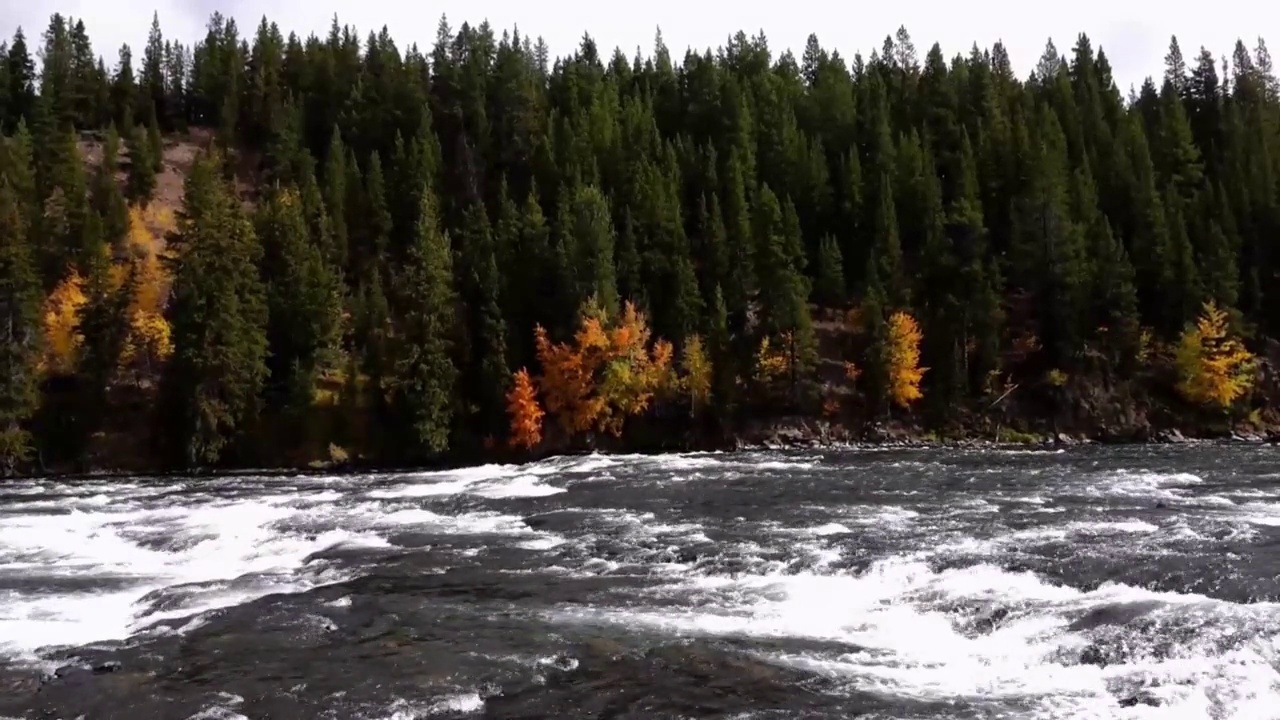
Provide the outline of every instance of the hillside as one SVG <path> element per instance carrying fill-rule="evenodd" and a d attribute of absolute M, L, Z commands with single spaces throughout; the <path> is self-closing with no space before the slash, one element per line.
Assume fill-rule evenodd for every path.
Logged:
<path fill-rule="evenodd" d="M 26 37 L 16 35 L 1 55 L 0 307 L 10 319 L 0 371 L 0 455 L 8 469 L 419 464 L 523 456 L 583 448 L 674 448 L 762 440 L 937 438 L 1144 440 L 1174 435 L 1268 434 L 1276 422 L 1280 257 L 1280 91 L 1265 44 L 1236 47 L 1225 70 L 1208 51 L 1188 62 L 1173 39 L 1166 73 L 1127 99 L 1116 89 L 1105 52 L 1081 34 L 1068 55 L 1049 45 L 1032 77 L 1017 79 L 1001 44 L 948 59 L 937 45 L 921 55 L 904 28 L 868 57 L 847 58 L 812 39 L 801 57 L 770 53 L 766 38 L 736 34 L 724 48 L 675 60 L 660 39 L 648 58 L 605 57 L 588 36 L 574 55 L 552 61 L 539 42 L 487 26 L 442 27 L 430 54 L 336 24 L 328 37 L 298 38 L 265 21 L 249 38 L 221 15 L 192 47 L 166 40 L 158 23 L 136 69 L 129 51 L 108 72 L 82 23 L 56 14 L 42 38 L 43 74 L 36 77 Z"/>

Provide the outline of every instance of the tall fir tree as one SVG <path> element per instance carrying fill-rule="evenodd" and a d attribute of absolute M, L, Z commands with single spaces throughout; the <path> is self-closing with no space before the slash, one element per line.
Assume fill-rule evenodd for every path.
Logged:
<path fill-rule="evenodd" d="M 251 224 L 231 190 L 222 178 L 221 159 L 216 153 L 199 158 L 185 183 L 184 206 L 172 247 L 176 254 L 169 311 L 175 352 L 166 367 L 161 390 L 165 424 L 161 437 L 167 441 L 172 461 L 187 468 L 217 464 L 249 429 L 260 408 L 260 394 L 268 376 L 267 306 L 265 289 L 258 272 L 261 252 Z"/>
<path fill-rule="evenodd" d="M 257 221 L 257 235 L 263 251 L 262 275 L 265 286 L 268 312 L 267 336 L 269 353 L 267 360 L 269 376 L 266 392 L 267 404 L 274 409 L 305 410 L 312 405 L 318 375 L 334 364 L 340 325 L 341 298 L 339 281 L 318 245 L 311 241 L 302 200 L 294 188 L 285 188 L 275 192 L 260 209 Z"/>
<path fill-rule="evenodd" d="M 25 424 L 35 412 L 39 401 L 37 389 L 37 365 L 41 350 L 40 314 L 41 288 L 16 195 L 6 179 L 0 176 L 0 320 L 0 388 L 0 468 L 7 476 L 31 459 L 32 440 Z"/>
<path fill-rule="evenodd" d="M 458 327 L 455 316 L 457 297 L 453 282 L 453 263 L 449 236 L 441 229 L 434 190 L 426 188 L 422 191 L 416 236 L 395 280 L 399 319 L 394 358 L 395 385 L 393 393 L 395 410 L 402 423 L 405 443 L 404 454 L 411 459 L 425 459 L 447 452 L 456 407 L 457 373 L 454 352 Z"/>

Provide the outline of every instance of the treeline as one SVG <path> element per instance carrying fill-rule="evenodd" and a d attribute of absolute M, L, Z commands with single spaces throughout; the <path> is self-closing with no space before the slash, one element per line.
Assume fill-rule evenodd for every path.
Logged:
<path fill-rule="evenodd" d="M 1245 410 L 1257 366 L 1247 348 L 1280 334 L 1280 91 L 1265 44 L 1237 44 L 1229 60 L 1203 50 L 1189 64 L 1173 40 L 1163 76 L 1122 97 L 1105 54 L 1081 34 L 1067 57 L 1050 43 L 1029 79 L 1018 80 L 1002 44 L 947 58 L 936 44 L 921 58 L 904 28 L 868 57 L 845 58 L 811 38 L 801 57 L 772 54 L 764 37 L 738 34 L 717 52 L 688 52 L 678 66 L 659 34 L 650 57 L 603 56 L 589 35 L 572 56 L 553 60 L 541 39 L 442 21 L 430 53 L 335 23 L 327 37 L 297 37 L 264 20 L 250 37 L 216 13 L 203 40 L 190 47 L 165 39 L 156 20 L 138 69 L 127 46 L 110 70 L 92 48 L 83 23 L 55 14 L 42 38 L 38 75 L 22 31 L 0 49 L 0 313 L 0 452 L 10 468 L 97 461 L 112 438 L 166 466 L 295 463 L 321 455 L 408 463 L 506 446 L 561 446 L 603 434 L 723 432 L 742 419 L 781 411 L 869 421 L 908 409 L 937 428 L 972 420 L 1020 386 L 1044 387 L 1050 396 L 1079 380 L 1175 388 L 1191 404 Z M 167 148 L 203 128 L 212 140 L 186 176 L 182 207 L 166 207 L 155 191 Z"/>

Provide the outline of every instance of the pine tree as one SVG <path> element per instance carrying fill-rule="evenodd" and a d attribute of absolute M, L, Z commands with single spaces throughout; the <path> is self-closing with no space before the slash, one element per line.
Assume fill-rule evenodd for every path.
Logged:
<path fill-rule="evenodd" d="M 152 147 L 147 140 L 141 126 L 135 126 L 128 140 L 129 162 L 127 181 L 127 195 L 129 200 L 145 207 L 149 202 L 155 189 L 156 183 Z"/>
<path fill-rule="evenodd" d="M 328 260 L 339 268 L 346 268 L 349 256 L 349 232 L 346 213 L 348 170 L 346 166 L 346 149 L 336 125 L 332 132 L 323 167 L 323 198 L 332 229 L 332 249 Z"/>
<path fill-rule="evenodd" d="M 184 206 L 173 248 L 176 253 L 170 311 L 175 352 L 167 366 L 161 390 L 165 413 L 164 437 L 169 441 L 174 462 L 189 467 L 210 465 L 221 461 L 258 413 L 260 392 L 267 378 L 267 302 L 258 271 L 260 247 L 236 197 L 221 178 L 220 159 L 216 154 L 199 158 L 186 181 Z"/>
<path fill-rule="evenodd" d="M 111 124 L 131 129 L 136 123 L 137 89 L 132 63 L 132 53 L 128 45 L 123 45 L 120 49 L 114 77 L 112 81 L 110 92 L 111 112 Z"/>
<path fill-rule="evenodd" d="M 154 103 L 148 106 L 146 118 L 147 126 L 146 140 L 148 147 L 148 157 L 151 161 L 153 173 L 158 173 L 162 171 L 164 166 L 164 145 Z"/>
<path fill-rule="evenodd" d="M 0 317 L 4 321 L 0 326 L 0 394 L 0 466 L 6 474 L 11 474 L 30 458 L 32 439 L 24 425 L 35 412 L 38 402 L 36 368 L 40 353 L 40 285 L 15 194 L 7 181 L 0 179 Z"/>
<path fill-rule="evenodd" d="M 403 422 L 406 444 L 404 451 L 408 457 L 432 457 L 447 451 L 454 414 L 457 371 L 452 354 L 455 342 L 455 295 L 449 236 L 440 228 L 434 191 L 424 188 L 422 195 L 417 234 L 397 278 L 400 317 L 394 364 L 395 381 L 394 404 Z"/>
<path fill-rule="evenodd" d="M 474 203 L 464 213 L 462 232 L 462 260 L 458 268 L 460 276 L 458 286 L 468 312 L 467 324 L 468 355 L 464 374 L 466 395 L 475 404 L 473 428 L 480 437 L 498 437 L 504 425 L 504 402 L 510 377 L 507 353 L 507 328 L 500 304 L 501 276 L 498 270 L 491 227 L 482 204 Z"/>
<path fill-rule="evenodd" d="M 616 278 L 614 253 L 615 243 L 613 223 L 606 200 L 601 192 L 593 186 L 584 186 L 577 189 L 570 201 L 569 220 L 567 226 L 561 230 L 573 239 L 573 246 L 576 252 L 574 262 L 576 275 L 582 285 L 578 295 L 583 299 L 592 298 L 605 312 L 607 317 L 616 317 L 620 309 Z"/>
<path fill-rule="evenodd" d="M 808 283 L 795 264 L 795 258 L 787 241 L 788 229 L 777 199 L 770 188 L 766 185 L 762 187 L 754 219 L 756 274 L 760 282 L 759 295 L 763 318 L 763 333 L 788 354 L 793 376 L 789 379 L 793 392 L 800 375 L 810 368 L 815 359 L 816 345 L 812 322 L 808 306 Z"/>
<path fill-rule="evenodd" d="M 80 390 L 79 414 L 77 424 L 80 437 L 75 440 L 83 452 L 87 447 L 89 438 L 103 426 L 110 408 L 109 390 L 116 376 L 129 330 L 129 311 L 135 288 L 132 273 L 117 288 L 112 276 L 108 244 L 102 243 L 88 256 L 85 283 L 86 302 L 80 312 L 76 331 L 83 339 L 76 366 Z"/>
<path fill-rule="evenodd" d="M 109 246 L 117 246 L 123 243 L 128 233 L 129 227 L 128 207 L 116 179 L 120 143 L 120 139 L 114 124 L 110 124 L 104 144 L 102 160 L 94 179 L 92 194 L 94 210 L 102 216 L 103 230 L 103 239 Z"/>
<path fill-rule="evenodd" d="M 833 236 L 828 235 L 823 237 L 819 247 L 816 282 L 815 287 L 816 300 L 821 304 L 831 307 L 839 307 L 844 303 L 846 286 L 843 268 L 844 262 L 838 245 Z"/>
<path fill-rule="evenodd" d="M 310 240 L 301 200 L 296 190 L 288 188 L 275 192 L 259 210 L 256 232 L 263 249 L 262 276 L 265 284 L 268 313 L 267 337 L 269 352 L 267 363 L 269 374 L 266 397 L 270 407 L 295 410 L 308 408 L 313 401 L 315 385 L 320 373 L 333 364 L 338 336 L 341 305 L 339 283 L 320 248 Z"/>

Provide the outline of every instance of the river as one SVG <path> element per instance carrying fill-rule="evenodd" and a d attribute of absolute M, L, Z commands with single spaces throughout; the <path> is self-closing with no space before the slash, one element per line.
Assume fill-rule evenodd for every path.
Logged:
<path fill-rule="evenodd" d="M 1237 446 L 1078 448 L 1055 452 L 946 449 L 578 457 L 432 473 L 276 478 L 40 480 L 0 483 L 0 717 L 154 720 L 496 718 L 1097 718 L 1280 719 L 1280 450 Z"/>

